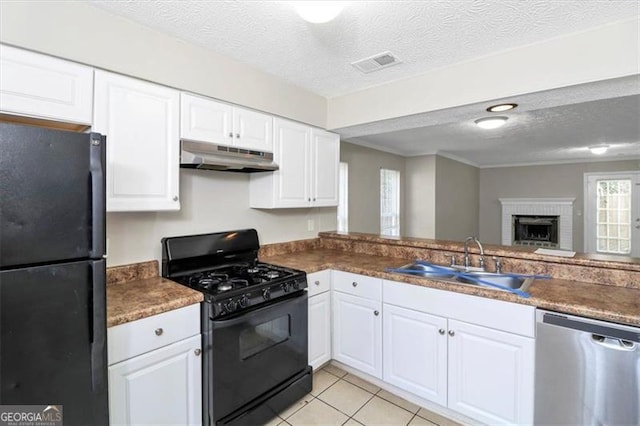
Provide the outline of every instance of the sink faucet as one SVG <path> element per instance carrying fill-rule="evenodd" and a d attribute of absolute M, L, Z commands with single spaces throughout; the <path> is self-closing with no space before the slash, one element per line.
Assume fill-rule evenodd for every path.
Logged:
<path fill-rule="evenodd" d="M 467 237 L 464 243 L 464 264 L 465 268 L 469 268 L 471 265 L 469 253 L 469 243 L 472 242 L 476 243 L 480 251 L 480 256 L 479 267 L 483 270 L 485 269 L 484 252 L 483 247 L 479 240 L 475 237 Z"/>

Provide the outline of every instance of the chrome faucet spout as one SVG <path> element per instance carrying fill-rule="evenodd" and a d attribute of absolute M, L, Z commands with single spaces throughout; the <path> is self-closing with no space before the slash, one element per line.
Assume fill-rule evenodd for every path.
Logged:
<path fill-rule="evenodd" d="M 483 270 L 485 269 L 484 250 L 482 245 L 478 238 L 472 236 L 465 239 L 464 246 L 464 264 L 465 268 L 469 268 L 471 265 L 469 251 L 469 243 L 474 242 L 478 246 L 480 253 L 479 267 Z"/>

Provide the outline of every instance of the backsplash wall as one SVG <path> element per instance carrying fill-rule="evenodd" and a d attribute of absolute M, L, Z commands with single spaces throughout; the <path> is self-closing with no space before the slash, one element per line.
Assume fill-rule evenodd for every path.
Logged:
<path fill-rule="evenodd" d="M 180 186 L 181 210 L 172 212 L 151 212 L 107 213 L 108 267 L 156 259 L 161 261 L 161 248 L 160 241 L 162 237 L 224 231 L 245 228 L 257 228 L 261 244 L 266 244 L 313 238 L 317 237 L 319 231 L 336 230 L 336 207 L 263 210 L 249 208 L 249 174 L 205 171 L 181 169 L 180 174 Z M 308 231 L 308 220 L 313 220 L 314 227 L 313 231 Z"/>

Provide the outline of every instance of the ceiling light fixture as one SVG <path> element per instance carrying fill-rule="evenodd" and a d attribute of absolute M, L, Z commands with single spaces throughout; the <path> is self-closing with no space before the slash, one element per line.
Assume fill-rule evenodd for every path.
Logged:
<path fill-rule="evenodd" d="M 499 104 L 491 106 L 486 109 L 486 111 L 491 112 L 502 112 L 510 110 L 515 108 L 519 105 L 515 103 L 505 103 L 503 104 Z"/>
<path fill-rule="evenodd" d="M 345 2 L 341 1 L 293 1 L 292 3 L 300 17 L 309 22 L 314 23 L 325 23 L 330 21 L 336 17 L 341 12 L 345 5 Z"/>
<path fill-rule="evenodd" d="M 597 145 L 599 146 L 595 146 L 589 147 L 590 152 L 595 155 L 601 155 L 607 152 L 607 151 L 609 147 L 608 145 Z"/>
<path fill-rule="evenodd" d="M 507 117 L 503 116 L 497 116 L 493 117 L 488 117 L 482 118 L 475 120 L 476 125 L 484 129 L 493 129 L 498 128 L 504 125 L 508 119 Z"/>

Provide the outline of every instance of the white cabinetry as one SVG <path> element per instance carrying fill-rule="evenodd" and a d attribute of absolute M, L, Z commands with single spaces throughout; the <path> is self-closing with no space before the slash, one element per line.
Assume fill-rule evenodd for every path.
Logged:
<path fill-rule="evenodd" d="M 516 304 L 388 281 L 384 281 L 385 323 L 383 340 L 385 345 L 384 380 L 434 402 L 441 404 L 486 424 L 529 424 L 533 422 L 534 347 L 535 308 Z"/>
<path fill-rule="evenodd" d="M 34 117 L 43 119 L 90 125 L 92 121 L 93 75 L 93 68 L 82 65 L 4 45 L 0 45 L 0 111 L 4 113 Z"/>
<path fill-rule="evenodd" d="M 333 358 L 345 364 L 377 378 L 382 378 L 382 315 L 381 292 L 381 280 L 374 278 L 338 271 L 334 271 L 332 278 L 333 295 Z"/>
<path fill-rule="evenodd" d="M 274 118 L 274 160 L 280 170 L 270 173 L 255 173 L 251 175 L 250 196 L 250 208 L 284 208 L 336 206 L 338 201 L 339 136 L 335 134 L 283 119 Z"/>
<path fill-rule="evenodd" d="M 200 425 L 202 417 L 201 404 L 201 338 L 199 332 L 199 304 L 187 307 L 117 326 L 108 329 L 109 357 L 109 390 L 110 424 L 115 425 L 167 424 Z"/>
<path fill-rule="evenodd" d="M 180 209 L 179 196 L 179 92 L 173 89 L 116 74 L 95 70 L 94 124 L 92 129 L 107 136 L 107 211 L 142 211 L 175 210 Z"/>
<path fill-rule="evenodd" d="M 331 274 L 332 273 L 328 270 L 307 274 L 308 288 L 308 296 L 309 314 L 308 323 L 308 338 L 309 364 L 315 369 L 331 360 L 331 291 L 330 293 Z"/>
<path fill-rule="evenodd" d="M 273 119 L 270 115 L 220 102 L 186 93 L 181 93 L 181 115 L 180 138 L 189 140 L 207 142 L 264 152 L 273 152 Z"/>

